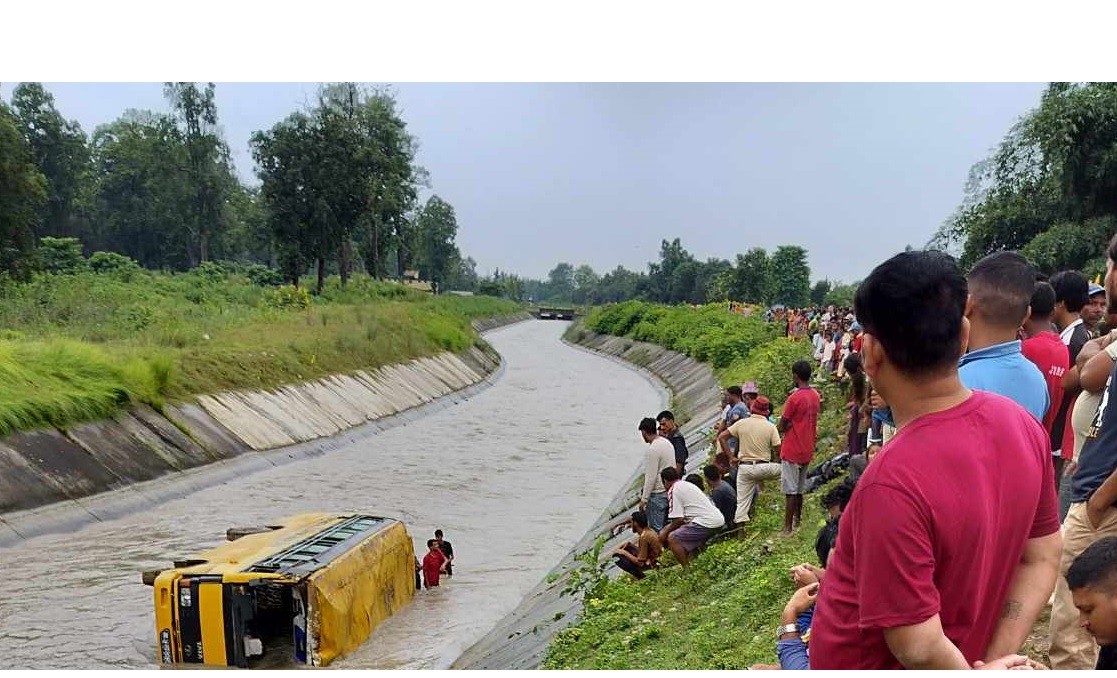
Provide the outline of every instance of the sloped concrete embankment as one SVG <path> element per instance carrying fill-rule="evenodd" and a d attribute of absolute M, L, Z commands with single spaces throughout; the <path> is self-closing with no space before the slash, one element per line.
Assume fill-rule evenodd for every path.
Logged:
<path fill-rule="evenodd" d="M 201 396 L 193 402 L 166 405 L 160 413 L 146 406 L 135 407 L 110 419 L 67 428 L 20 432 L 0 439 L 0 546 L 43 533 L 65 531 L 92 521 L 106 520 L 166 501 L 256 470 L 319 454 L 417 418 L 431 409 L 449 407 L 494 382 L 502 365 L 499 356 L 484 344 L 459 354 L 447 353 L 347 375 L 337 375 L 269 391 L 231 392 Z M 517 314 L 483 324 L 487 330 L 529 318 L 527 314 Z"/>
<path fill-rule="evenodd" d="M 627 517 L 638 503 L 643 470 L 642 463 L 591 528 L 546 578 L 526 595 L 523 601 L 490 632 L 466 651 L 451 667 L 458 669 L 531 669 L 538 668 L 554 635 L 576 621 L 581 611 L 581 602 L 574 596 L 561 594 L 569 586 L 569 576 L 576 563 L 575 556 L 591 549 L 601 536 L 609 537 L 613 527 Z M 659 346 L 590 332 L 577 323 L 567 333 L 567 341 L 607 357 L 640 368 L 662 382 L 672 394 L 670 407 L 678 418 L 687 418 L 682 429 L 692 453 L 687 466 L 689 472 L 698 469 L 706 462 L 702 431 L 715 422 L 721 411 L 721 387 L 709 366 Z M 604 553 L 632 535 L 624 534 L 608 540 Z M 630 426 L 635 430 L 635 422 L 617 422 L 617 426 Z"/>

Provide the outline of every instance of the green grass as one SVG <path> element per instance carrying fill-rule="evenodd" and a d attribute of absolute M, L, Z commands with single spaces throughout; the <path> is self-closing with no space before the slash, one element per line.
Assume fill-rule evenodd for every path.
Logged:
<path fill-rule="evenodd" d="M 344 289 L 334 277 L 320 297 L 309 297 L 300 291 L 260 287 L 239 276 L 197 271 L 181 275 L 133 270 L 114 273 L 43 274 L 27 283 L 4 282 L 0 292 L 0 434 L 49 425 L 58 427 L 109 416 L 131 403 L 148 403 L 159 409 L 166 400 L 229 389 L 267 387 L 378 366 L 444 351 L 462 351 L 480 340 L 470 326 L 471 319 L 518 311 L 516 304 L 488 297 L 435 297 L 358 275 Z"/>
<path fill-rule="evenodd" d="M 555 636 L 542 667 L 549 669 L 744 669 L 755 663 L 776 664 L 774 632 L 782 609 L 795 589 L 787 571 L 796 564 L 815 561 L 814 540 L 826 517 L 819 500 L 826 490 L 817 491 L 805 497 L 802 528 L 788 539 L 776 536 L 782 525 L 784 500 L 775 482 L 769 482 L 758 500 L 755 518 L 745 530 L 746 538 L 723 541 L 709 546 L 686 570 L 675 565 L 654 572 L 639 583 L 627 575 L 601 585 L 585 598 L 582 620 Z M 780 337 L 774 328 L 756 325 L 759 320 L 730 315 L 719 304 L 700 308 L 654 306 L 639 301 L 592 310 L 585 323 L 591 329 L 648 341 L 664 336 L 671 339 L 657 342 L 693 356 L 720 357 L 715 370 L 723 386 L 753 379 L 776 406 L 782 405 L 791 387 L 790 365 L 810 354 L 809 344 Z M 815 464 L 843 450 L 847 423 L 842 388 L 830 382 L 821 388 L 823 402 Z"/>

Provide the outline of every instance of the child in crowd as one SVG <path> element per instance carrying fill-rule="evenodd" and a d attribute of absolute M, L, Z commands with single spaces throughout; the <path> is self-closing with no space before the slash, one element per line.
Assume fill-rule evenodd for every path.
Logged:
<path fill-rule="evenodd" d="M 1099 670 L 1117 669 L 1117 537 L 1109 536 L 1097 540 L 1076 557 L 1065 575 L 1075 606 L 1079 612 L 1081 625 L 1090 633 L 1101 648 L 1099 657 L 1095 668 Z"/>

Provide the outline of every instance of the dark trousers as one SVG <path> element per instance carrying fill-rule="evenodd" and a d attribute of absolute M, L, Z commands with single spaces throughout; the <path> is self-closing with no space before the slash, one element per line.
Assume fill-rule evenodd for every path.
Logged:
<path fill-rule="evenodd" d="M 614 559 L 618 567 L 638 579 L 643 579 L 645 576 L 642 567 L 627 558 L 617 555 Z M 621 548 L 636 556 L 636 548 L 631 542 Z"/>

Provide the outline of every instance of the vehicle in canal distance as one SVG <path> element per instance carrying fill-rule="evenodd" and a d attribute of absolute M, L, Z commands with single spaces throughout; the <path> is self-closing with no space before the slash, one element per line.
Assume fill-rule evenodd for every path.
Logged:
<path fill-rule="evenodd" d="M 361 645 L 379 624 L 406 605 L 415 594 L 415 557 L 412 538 L 399 520 L 356 514 L 345 515 L 318 513 L 292 516 L 272 526 L 229 529 L 226 543 L 189 560 L 175 562 L 172 569 L 144 572 L 143 582 L 154 587 L 157 654 L 159 664 L 280 668 L 294 664 L 324 666 Z"/>

